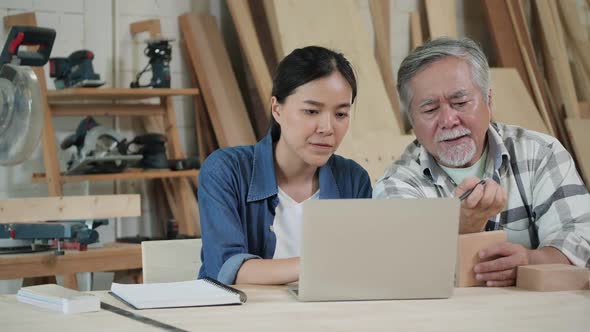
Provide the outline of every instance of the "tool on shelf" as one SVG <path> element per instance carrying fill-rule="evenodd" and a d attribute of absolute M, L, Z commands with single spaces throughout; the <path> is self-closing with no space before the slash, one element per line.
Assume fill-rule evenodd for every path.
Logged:
<path fill-rule="evenodd" d="M 49 58 L 55 38 L 55 31 L 47 28 L 20 26 L 13 26 L 9 33 L 0 57 L 0 165 L 16 165 L 26 160 L 36 148 L 40 139 L 41 131 L 43 124 L 45 108 L 42 104 L 41 91 L 37 77 L 29 66 L 43 66 Z M 23 50 L 21 46 L 39 46 L 35 51 Z"/>
<path fill-rule="evenodd" d="M 104 81 L 100 79 L 100 75 L 94 72 L 92 61 L 95 58 L 93 52 L 86 50 L 79 50 L 74 52 L 67 57 L 54 57 L 49 59 L 50 67 L 50 77 L 54 78 L 54 81 L 56 89 L 61 89 L 75 87 L 98 87 L 104 85 Z"/>
<path fill-rule="evenodd" d="M 144 54 L 149 57 L 149 61 L 142 71 L 137 74 L 135 80 L 129 84 L 131 88 L 151 87 L 156 88 L 170 88 L 171 84 L 170 68 L 170 64 L 172 53 L 172 48 L 170 42 L 175 39 L 161 38 L 157 38 L 153 39 L 146 40 L 147 45 L 144 50 Z M 151 69 L 152 75 L 150 82 L 148 84 L 142 85 L 139 81 L 142 75 Z"/>

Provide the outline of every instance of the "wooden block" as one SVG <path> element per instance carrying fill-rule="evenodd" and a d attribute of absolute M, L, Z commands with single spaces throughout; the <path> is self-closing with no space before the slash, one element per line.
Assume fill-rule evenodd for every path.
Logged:
<path fill-rule="evenodd" d="M 463 287 L 480 286 L 485 285 L 485 281 L 479 281 L 475 279 L 474 265 L 485 260 L 479 259 L 479 251 L 480 251 L 494 244 L 505 242 L 507 241 L 507 235 L 505 231 L 494 231 L 490 232 L 484 232 L 459 235 L 458 255 L 455 287 Z"/>
<path fill-rule="evenodd" d="M 140 201 L 140 195 L 101 195 L 99 196 L 78 196 L 56 197 L 28 198 L 20 198 L 16 199 L 0 200 L 0 223 L 12 223 L 57 220 L 93 219 L 104 218 L 141 216 Z"/>
<path fill-rule="evenodd" d="M 518 267 L 516 287 L 536 291 L 557 291 L 580 290 L 589 289 L 589 281 L 590 271 L 586 268 L 565 264 L 544 264 L 540 265 L 530 265 Z"/>

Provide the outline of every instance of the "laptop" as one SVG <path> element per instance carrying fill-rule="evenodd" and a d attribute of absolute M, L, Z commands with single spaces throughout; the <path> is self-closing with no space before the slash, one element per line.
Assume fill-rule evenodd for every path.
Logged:
<path fill-rule="evenodd" d="M 459 200 L 455 198 L 418 199 L 358 199 L 312 200 L 304 203 L 301 240 L 300 275 L 298 285 L 289 289 L 300 301 L 386 300 L 391 299 L 426 299 L 447 298 L 452 295 L 457 254 L 459 211 Z"/>

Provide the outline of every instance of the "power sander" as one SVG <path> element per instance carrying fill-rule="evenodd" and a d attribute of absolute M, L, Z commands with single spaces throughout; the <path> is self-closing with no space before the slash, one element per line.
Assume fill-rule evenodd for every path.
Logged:
<path fill-rule="evenodd" d="M 50 67 L 50 77 L 54 78 L 54 81 L 56 89 L 61 89 L 75 87 L 98 87 L 104 85 L 104 81 L 100 79 L 100 75 L 94 72 L 92 61 L 94 58 L 94 54 L 88 50 L 79 50 L 74 52 L 67 57 L 54 57 L 49 59 Z"/>

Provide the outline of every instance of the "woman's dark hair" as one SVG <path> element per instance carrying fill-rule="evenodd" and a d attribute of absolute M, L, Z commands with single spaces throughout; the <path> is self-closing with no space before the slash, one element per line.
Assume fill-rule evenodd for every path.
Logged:
<path fill-rule="evenodd" d="M 326 48 L 318 46 L 310 46 L 302 48 L 295 49 L 280 62 L 274 76 L 272 94 L 280 104 L 284 103 L 285 99 L 295 91 L 298 87 L 314 80 L 328 76 L 338 70 L 350 85 L 352 89 L 352 103 L 355 99 L 357 94 L 357 86 L 355 74 L 350 63 L 342 54 Z M 280 133 L 280 126 L 271 115 L 271 134 L 274 141 L 278 140 Z"/>

